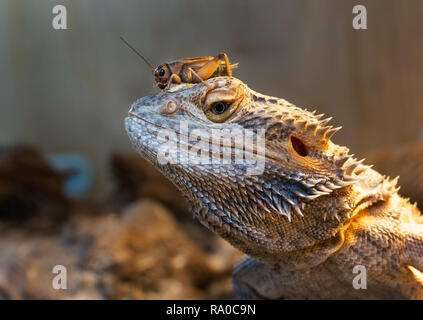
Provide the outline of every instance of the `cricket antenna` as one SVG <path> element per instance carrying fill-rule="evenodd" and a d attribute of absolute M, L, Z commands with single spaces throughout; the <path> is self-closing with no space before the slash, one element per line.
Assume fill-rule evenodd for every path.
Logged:
<path fill-rule="evenodd" d="M 144 61 L 152 72 L 154 72 L 155 69 L 151 63 L 142 55 L 132 46 L 121 36 L 120 35 L 120 39 L 131 49 L 140 57 L 141 57 L 143 61 Z"/>

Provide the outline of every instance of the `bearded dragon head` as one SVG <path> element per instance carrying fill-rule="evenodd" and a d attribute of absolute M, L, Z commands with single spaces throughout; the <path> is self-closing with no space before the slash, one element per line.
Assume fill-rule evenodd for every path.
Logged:
<path fill-rule="evenodd" d="M 331 138 L 340 129 L 328 125 L 329 119 L 295 106 L 282 99 L 270 97 L 252 91 L 240 80 L 230 77 L 215 77 L 197 85 L 187 84 L 180 85 L 167 92 L 141 98 L 133 104 L 126 120 L 126 129 L 136 149 L 168 177 L 186 195 L 196 217 L 205 225 L 248 254 L 260 256 L 260 252 L 275 253 L 281 250 L 289 251 L 313 245 L 318 240 L 328 239 L 337 233 L 363 198 L 352 197 L 353 193 L 364 191 L 352 188 L 369 168 L 348 154 L 348 149 L 332 143 Z"/>

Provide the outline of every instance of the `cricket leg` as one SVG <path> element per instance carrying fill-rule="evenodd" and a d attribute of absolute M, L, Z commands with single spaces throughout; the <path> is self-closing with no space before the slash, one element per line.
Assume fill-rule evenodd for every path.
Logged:
<path fill-rule="evenodd" d="M 184 66 L 184 69 L 182 73 L 183 77 L 183 80 L 184 78 L 186 82 L 191 83 L 200 82 L 205 85 L 208 89 L 211 89 L 211 87 L 205 82 L 201 76 L 190 67 L 186 66 Z"/>
<path fill-rule="evenodd" d="M 176 74 L 172 74 L 169 78 L 169 79 L 166 85 L 163 90 L 163 94 L 167 91 L 168 91 L 172 83 L 180 84 L 182 81 L 180 77 Z"/>
<path fill-rule="evenodd" d="M 231 68 L 230 67 L 229 60 L 226 54 L 225 53 L 221 53 L 218 55 L 212 60 L 207 63 L 197 71 L 198 76 L 205 80 L 211 77 L 216 70 L 219 66 L 221 62 L 222 58 L 225 62 L 227 76 L 232 76 Z"/>

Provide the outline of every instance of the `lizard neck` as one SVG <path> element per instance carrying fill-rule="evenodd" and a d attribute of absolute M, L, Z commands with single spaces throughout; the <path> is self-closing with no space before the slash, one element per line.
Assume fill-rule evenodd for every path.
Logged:
<path fill-rule="evenodd" d="M 188 197 L 195 215 L 201 223 L 225 239 L 240 250 L 264 262 L 280 266 L 286 268 L 299 269 L 317 265 L 324 261 L 342 246 L 344 237 L 344 232 L 356 214 L 377 202 L 387 200 L 395 190 L 395 183 L 388 180 L 370 168 L 360 181 L 350 186 L 334 191 L 328 195 L 321 196 L 305 204 L 302 210 L 302 216 L 296 214 L 289 220 L 281 214 L 270 213 L 256 205 L 249 211 L 241 206 L 237 208 L 232 206 L 231 212 L 211 212 L 205 206 L 198 202 L 198 197 Z M 226 192 L 232 196 L 227 199 L 242 197 L 239 186 Z M 183 194 L 191 194 L 190 188 L 183 188 Z M 245 218 L 244 211 L 250 212 L 256 210 L 254 214 L 249 212 Z M 251 199 L 247 203 L 254 204 L 256 200 Z M 253 223 L 247 221 L 253 219 Z"/>

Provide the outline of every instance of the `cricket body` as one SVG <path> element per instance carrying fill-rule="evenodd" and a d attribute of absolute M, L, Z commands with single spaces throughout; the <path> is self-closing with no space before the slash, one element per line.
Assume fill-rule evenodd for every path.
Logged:
<path fill-rule="evenodd" d="M 205 226 L 251 257 L 238 265 L 233 274 L 235 297 L 240 298 L 279 299 L 423 299 L 423 218 L 417 208 L 398 194 L 397 180 L 382 175 L 349 154 L 349 150 L 332 142 L 332 137 L 339 129 L 328 125 L 329 119 L 295 106 L 285 100 L 260 94 L 248 88 L 246 84 L 234 77 L 216 77 L 206 80 L 207 84 L 184 84 L 172 87 L 170 91 L 141 98 L 133 104 L 126 120 L 126 130 L 136 150 L 152 163 L 178 187 L 189 203 L 195 217 Z M 231 136 L 239 128 L 254 132 L 258 136 L 258 129 L 264 129 L 265 155 L 264 167 L 260 174 L 247 174 L 253 162 L 200 162 L 180 161 L 182 147 L 198 151 L 216 143 L 204 143 L 198 148 L 200 132 L 222 129 L 223 138 L 217 145 L 222 150 L 237 151 Z M 171 161 L 160 161 L 164 142 Z M 167 140 L 163 138 L 163 130 L 167 131 Z"/>
<path fill-rule="evenodd" d="M 232 76 L 232 69 L 238 68 L 238 63 L 230 64 L 228 57 L 225 53 L 219 53 L 216 57 L 208 56 L 203 56 L 191 58 L 184 58 L 166 63 L 162 64 L 155 68 L 152 64 L 122 37 L 121 40 L 141 58 L 147 65 L 153 74 L 156 83 L 159 88 L 166 91 L 169 89 L 172 84 L 191 83 L 199 83 L 212 77 L 223 76 Z"/>
<path fill-rule="evenodd" d="M 173 82 L 177 84 L 186 83 L 199 83 L 212 77 L 223 76 L 232 76 L 232 69 L 237 68 L 238 64 L 230 64 L 227 56 L 225 53 L 221 53 L 215 57 L 209 56 L 205 56 L 190 58 L 186 58 L 162 64 L 155 68 L 153 73 L 157 84 L 160 89 L 168 89 Z"/>

